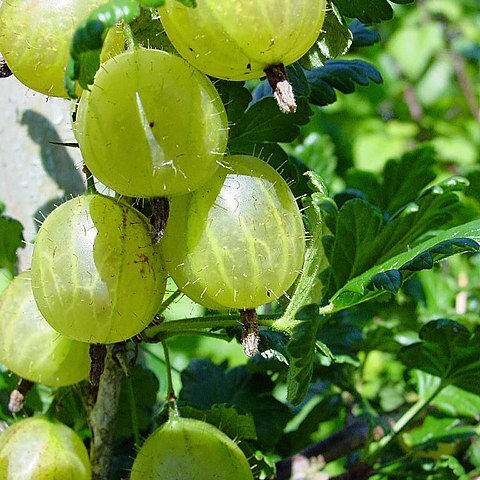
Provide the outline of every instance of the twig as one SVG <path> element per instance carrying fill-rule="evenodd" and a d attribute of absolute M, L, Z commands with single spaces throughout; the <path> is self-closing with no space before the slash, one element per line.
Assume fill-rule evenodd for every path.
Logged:
<path fill-rule="evenodd" d="M 6 78 L 12 75 L 12 72 L 4 59 L 0 59 L 0 78 Z"/>
<path fill-rule="evenodd" d="M 16 389 L 11 392 L 8 407 L 9 411 L 13 414 L 20 412 L 23 408 L 27 395 L 33 387 L 34 383 L 28 380 L 21 378 L 18 383 Z"/>
<path fill-rule="evenodd" d="M 168 199 L 163 197 L 162 197 L 152 199 L 152 205 L 153 213 L 150 221 L 153 227 L 153 237 L 154 243 L 158 243 L 160 241 L 164 234 L 167 222 L 169 215 L 169 204 Z"/>
<path fill-rule="evenodd" d="M 90 458 L 92 466 L 92 480 L 108 480 L 110 478 L 110 472 L 112 457 L 112 450 L 114 437 L 116 417 L 118 408 L 123 371 L 116 358 L 113 352 L 115 345 L 109 345 L 105 348 L 107 350 L 104 369 L 100 379 L 96 401 L 89 418 L 89 422 L 92 433 L 92 439 L 90 453 Z M 116 356 L 122 354 L 117 347 L 115 349 Z"/>
<path fill-rule="evenodd" d="M 289 480 L 295 468 L 295 462 L 299 462 L 306 458 L 322 457 L 322 460 L 327 463 L 350 454 L 366 446 L 371 438 L 371 426 L 367 423 L 355 422 L 325 439 L 306 448 L 295 455 L 281 460 L 276 464 L 277 472 L 277 480 Z M 359 479 L 369 477 L 358 477 Z"/>
<path fill-rule="evenodd" d="M 241 311 L 242 327 L 242 344 L 245 355 L 251 357 L 255 355 L 258 351 L 258 347 L 260 338 L 259 333 L 259 322 L 257 314 L 255 309 L 246 309 Z"/>
<path fill-rule="evenodd" d="M 297 454 L 277 462 L 276 466 L 277 472 L 277 480 L 289 480 L 294 469 L 295 462 L 303 457 L 310 458 L 322 456 L 325 463 L 327 463 L 347 455 L 367 445 L 370 438 L 370 426 L 366 423 L 356 422 L 341 430 L 335 433 L 328 438 L 306 448 Z M 369 477 L 358 477 L 358 479 L 363 478 Z"/>
<path fill-rule="evenodd" d="M 294 93 L 293 88 L 288 78 L 284 64 L 280 64 L 269 67 L 265 71 L 268 81 L 273 91 L 274 97 L 282 113 L 292 113 L 296 112 L 297 106 Z"/>

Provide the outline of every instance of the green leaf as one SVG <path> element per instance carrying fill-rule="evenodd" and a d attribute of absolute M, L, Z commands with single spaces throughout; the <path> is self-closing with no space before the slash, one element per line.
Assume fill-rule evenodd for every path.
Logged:
<path fill-rule="evenodd" d="M 402 273 L 398 270 L 389 270 L 387 271 L 378 273 L 378 274 L 372 277 L 366 288 L 371 291 L 387 291 L 396 294 L 401 288 L 403 281 Z"/>
<path fill-rule="evenodd" d="M 460 425 L 458 419 L 446 418 L 437 418 L 429 414 L 424 420 L 422 425 L 407 432 L 402 435 L 402 439 L 409 447 L 413 447 L 414 451 L 421 451 L 425 453 L 435 454 L 439 449 L 439 444 L 454 444 L 459 441 L 468 439 L 475 436 L 475 430 L 472 426 L 466 425 Z"/>
<path fill-rule="evenodd" d="M 133 395 L 136 419 L 140 431 L 145 431 L 149 428 L 154 407 L 156 403 L 157 395 L 159 388 L 159 382 L 156 376 L 152 371 L 136 365 L 131 371 L 129 378 L 124 377 L 122 381 L 120 396 L 119 407 L 116 424 L 115 433 L 116 438 L 130 438 L 133 434 L 132 414 L 133 408 L 131 395 Z"/>
<path fill-rule="evenodd" d="M 453 385 L 448 385 L 437 394 L 432 403 L 438 410 L 447 415 L 454 418 L 462 417 L 477 421 L 480 417 L 480 396 L 457 387 Z M 428 399 L 438 388 L 441 382 L 440 378 L 429 374 L 420 370 L 414 370 L 412 375 L 417 387 L 418 394 L 421 399 Z"/>
<path fill-rule="evenodd" d="M 327 2 L 325 19 L 321 34 L 315 43 L 299 62 L 307 69 L 310 70 L 324 65 L 327 59 L 332 59 L 336 57 L 347 53 L 352 43 L 353 36 L 342 16 L 337 11 L 329 0 Z"/>
<path fill-rule="evenodd" d="M 257 374 L 249 374 L 246 366 L 241 366 L 225 371 L 220 367 L 209 361 L 197 359 L 192 361 L 187 368 L 181 374 L 183 387 L 179 395 L 179 401 L 203 410 L 207 410 L 217 405 L 233 406 L 241 413 L 249 413 L 253 416 L 259 443 L 265 447 L 270 448 L 278 441 L 290 417 L 289 409 L 272 396 L 272 392 L 274 385 L 268 376 Z"/>
<path fill-rule="evenodd" d="M 393 9 L 389 3 L 406 4 L 413 3 L 414 0 L 390 0 L 390 3 L 387 0 L 332 0 L 335 5 L 344 16 L 353 18 L 355 17 L 365 23 L 377 23 L 384 20 L 390 20 L 393 16 Z"/>
<path fill-rule="evenodd" d="M 460 207 L 460 202 L 456 192 L 464 189 L 468 182 L 461 177 L 449 178 L 420 192 L 409 192 L 405 186 L 420 188 L 431 179 L 431 172 L 429 167 L 423 170 L 414 169 L 419 175 L 419 179 L 408 179 L 403 183 L 396 180 L 396 175 L 401 178 L 400 166 L 407 166 L 413 158 L 415 162 L 424 157 L 421 150 L 418 155 L 403 157 L 402 161 L 391 165 L 392 174 L 384 173 L 384 188 L 368 176 L 365 184 L 369 197 L 377 194 L 372 193 L 376 186 L 383 196 L 383 200 L 375 199 L 385 208 L 398 210 L 392 214 L 388 212 L 381 212 L 379 207 L 368 202 L 363 198 L 356 198 L 361 192 L 349 190 L 336 197 L 338 203 L 344 202 L 337 214 L 334 227 L 332 231 L 333 238 L 328 240 L 325 249 L 331 265 L 330 271 L 329 292 L 330 296 L 344 286 L 346 282 L 366 271 L 370 268 L 414 247 L 423 236 L 432 231 L 439 230 L 450 222 Z M 387 272 L 383 269 L 377 276 L 371 277 L 367 285 L 368 290 L 386 290 L 396 294 L 405 279 L 399 272 Z M 413 263 L 407 262 L 400 269 L 410 272 L 433 267 L 434 257 L 439 251 L 424 251 L 414 258 Z M 398 192 L 398 196 L 409 203 L 400 207 L 391 192 Z M 429 160 L 431 148 L 423 151 Z M 459 248 L 470 247 L 462 242 Z M 357 183 L 363 175 L 354 177 Z M 449 248 L 454 248 L 453 244 L 449 243 Z"/>
<path fill-rule="evenodd" d="M 242 82 L 235 82 L 220 80 L 214 84 L 226 109 L 228 120 L 230 124 L 234 124 L 241 119 L 252 100 L 252 96 L 248 90 L 247 90 Z"/>
<path fill-rule="evenodd" d="M 16 272 L 17 258 L 17 250 L 24 247 L 23 228 L 22 224 L 18 221 L 7 216 L 2 215 L 0 218 L 0 269 L 6 269 L 10 275 L 4 272 L 4 276 L 14 275 Z"/>
<path fill-rule="evenodd" d="M 428 323 L 421 328 L 419 336 L 421 341 L 405 347 L 399 352 L 399 359 L 408 367 L 424 371 L 441 379 L 443 385 L 453 385 L 476 394 L 480 396 L 480 384 L 478 380 L 480 373 L 480 333 L 471 334 L 467 328 L 457 322 L 446 319 L 439 319 Z"/>
<path fill-rule="evenodd" d="M 251 439 L 256 440 L 257 436 L 254 421 L 252 415 L 248 414 L 240 414 L 233 407 L 221 406 L 215 406 L 207 410 L 202 410 L 183 405 L 180 410 L 182 416 L 190 418 L 194 418 L 212 424 L 221 430 L 232 439 Z"/>
<path fill-rule="evenodd" d="M 287 379 L 287 399 L 293 405 L 299 405 L 304 399 L 308 391 L 312 376 L 316 350 L 316 336 L 322 318 L 318 315 L 318 306 L 313 305 L 303 308 L 306 314 L 307 320 L 297 323 L 292 333 L 291 338 L 287 346 L 287 350 L 289 357 L 289 367 Z"/>
<path fill-rule="evenodd" d="M 265 97 L 250 106 L 231 128 L 228 148 L 230 153 L 249 154 L 255 153 L 261 155 L 266 144 L 282 142 L 291 142 L 297 137 L 300 131 L 299 127 L 308 123 L 310 117 L 313 113 L 309 106 L 307 101 L 303 98 L 299 98 L 297 112 L 287 115 L 281 113 L 276 102 L 273 97 Z"/>
<path fill-rule="evenodd" d="M 328 105 L 336 101 L 336 96 L 335 89 L 346 94 L 355 92 L 356 84 L 367 86 L 371 82 L 379 84 L 383 81 L 381 76 L 377 69 L 371 64 L 362 60 L 327 60 L 324 66 L 305 73 L 311 87 L 311 94 L 308 100 L 313 104 L 320 106 Z"/>
<path fill-rule="evenodd" d="M 353 35 L 352 48 L 355 48 L 371 46 L 380 41 L 380 35 L 375 31 L 369 28 L 361 22 L 356 19 L 349 24 L 349 28 Z"/>
<path fill-rule="evenodd" d="M 197 5 L 197 1 L 195 0 L 176 0 L 180 3 L 188 7 L 196 7 Z M 163 4 L 165 0 L 162 0 Z"/>
<path fill-rule="evenodd" d="M 296 316 L 297 311 L 307 305 L 317 303 L 323 298 L 323 286 L 320 278 L 320 274 L 329 264 L 328 260 L 324 251 L 323 242 L 323 236 L 331 234 L 323 217 L 326 212 L 326 205 L 333 202 L 328 198 L 327 191 L 322 179 L 313 172 L 307 172 L 306 176 L 309 178 L 311 187 L 316 190 L 311 196 L 304 199 L 305 213 L 307 227 L 309 235 L 309 239 L 307 243 L 304 264 L 301 272 L 297 280 L 289 303 L 281 319 L 276 322 L 280 327 L 283 324 L 288 325 Z"/>
<path fill-rule="evenodd" d="M 362 274 L 350 280 L 331 297 L 330 304 L 323 308 L 324 313 L 342 310 L 371 299 L 384 291 L 379 289 L 367 289 L 375 276 L 389 270 L 401 270 L 403 282 L 412 274 L 412 263 L 418 262 L 417 267 L 423 262 L 427 251 L 432 257 L 432 264 L 457 253 L 478 251 L 480 238 L 480 219 L 460 226 L 449 229 L 438 234 L 407 251 L 385 261 L 381 264 L 373 267 Z"/>
<path fill-rule="evenodd" d="M 406 153 L 398 160 L 391 160 L 387 162 L 381 175 L 381 181 L 378 181 L 374 174 L 357 170 L 350 170 L 347 174 L 346 179 L 347 187 L 351 189 L 358 189 L 365 195 L 369 202 L 375 205 L 390 216 L 411 202 L 415 201 L 421 191 L 429 185 L 436 177 L 435 169 L 436 157 L 434 148 L 427 145 Z"/>
<path fill-rule="evenodd" d="M 141 9 L 139 16 L 134 19 L 130 22 L 130 25 L 134 39 L 137 43 L 145 48 L 149 48 L 161 50 L 173 53 L 177 53 L 166 33 L 161 22 L 156 17 L 156 13 L 150 9 Z"/>
<path fill-rule="evenodd" d="M 70 48 L 70 59 L 67 65 L 65 80 L 66 89 L 70 97 L 76 98 L 76 83 L 77 81 L 83 89 L 88 89 L 89 85 L 93 84 L 94 76 L 100 65 L 100 56 L 104 41 L 109 29 L 115 25 L 118 21 L 123 20 L 128 23 L 132 21 L 140 15 L 140 7 L 138 1 L 134 0 L 114 0 L 93 11 L 85 21 L 79 26 L 74 34 Z"/>
<path fill-rule="evenodd" d="M 332 276 L 337 289 L 344 285 L 349 279 L 364 271 L 364 252 L 370 249 L 372 244 L 374 244 L 382 228 L 383 220 L 381 213 L 371 205 L 364 201 L 359 199 L 354 199 L 345 203 L 339 211 L 336 222 L 335 239 L 331 256 Z"/>

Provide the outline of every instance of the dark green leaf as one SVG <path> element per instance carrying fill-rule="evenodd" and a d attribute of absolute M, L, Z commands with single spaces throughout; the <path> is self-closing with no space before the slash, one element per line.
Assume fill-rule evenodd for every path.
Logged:
<path fill-rule="evenodd" d="M 307 393 L 312 377 L 316 350 L 316 336 L 322 318 L 317 313 L 319 308 L 315 305 L 304 307 L 304 312 L 307 307 L 310 311 L 307 316 L 308 320 L 302 321 L 295 327 L 292 333 L 290 341 L 287 346 L 289 361 L 289 367 L 287 381 L 287 399 L 293 405 L 299 405 L 304 399 Z M 330 354 L 332 359 L 334 356 Z"/>
<path fill-rule="evenodd" d="M 17 250 L 24 247 L 23 240 L 23 227 L 21 223 L 7 216 L 2 215 L 0 218 L 0 269 L 6 269 L 12 275 L 16 274 L 17 256 Z"/>
<path fill-rule="evenodd" d="M 352 46 L 354 48 L 371 46 L 380 41 L 380 35 L 375 31 L 369 28 L 361 22 L 356 19 L 349 24 L 349 28 L 353 35 L 353 39 Z"/>
<path fill-rule="evenodd" d="M 432 403 L 439 411 L 451 417 L 459 417 L 468 418 L 472 420 L 478 420 L 480 417 L 480 396 L 464 390 L 452 385 L 448 385 L 439 393 L 435 397 Z M 437 390 L 441 382 L 440 378 L 429 374 L 420 370 L 414 370 L 412 375 L 417 386 L 419 398 L 426 400 Z"/>
<path fill-rule="evenodd" d="M 183 417 L 194 418 L 211 424 L 217 427 L 232 439 L 257 439 L 254 421 L 251 415 L 239 414 L 233 407 L 221 406 L 215 406 L 207 410 L 201 410 L 188 406 L 184 406 L 179 409 Z"/>
<path fill-rule="evenodd" d="M 197 5 L 197 0 L 177 0 L 178 2 L 183 4 L 184 5 L 188 7 L 196 7 Z M 166 0 L 162 0 L 163 3 Z"/>
<path fill-rule="evenodd" d="M 299 98 L 297 113 L 286 115 L 281 113 L 276 102 L 273 97 L 265 97 L 250 106 L 231 128 L 228 150 L 230 154 L 244 154 L 257 156 L 263 159 L 279 172 L 288 183 L 297 184 L 299 175 L 298 171 L 293 161 L 289 161 L 288 155 L 277 142 L 291 142 L 299 135 L 299 126 L 307 123 L 312 112 L 305 98 Z M 235 108 L 235 116 L 240 113 L 241 106 L 237 104 Z"/>
<path fill-rule="evenodd" d="M 280 325 L 283 321 L 287 324 L 296 317 L 297 311 L 307 305 L 317 303 L 323 298 L 324 292 L 324 288 L 320 276 L 321 272 L 328 267 L 328 260 L 324 252 L 323 241 L 324 236 L 330 233 L 323 217 L 326 212 L 326 207 L 331 201 L 327 195 L 327 191 L 322 179 L 313 172 L 308 172 L 307 177 L 309 178 L 312 189 L 316 190 L 311 196 L 304 199 L 306 221 L 309 234 L 309 239 L 306 250 L 304 264 L 300 275 L 295 285 L 291 300 L 282 317 L 278 322 Z"/>
<path fill-rule="evenodd" d="M 358 312 L 353 309 L 347 312 L 342 312 L 328 316 L 328 320 L 318 330 L 317 338 L 329 347 L 337 362 L 341 359 L 355 364 L 358 362 L 357 354 L 361 350 L 363 342 L 363 336 L 360 324 L 361 321 Z"/>
<path fill-rule="evenodd" d="M 234 124 L 242 117 L 247 109 L 253 97 L 241 82 L 232 82 L 221 80 L 215 83 L 215 86 L 221 98 L 226 110 L 229 123 Z"/>
<path fill-rule="evenodd" d="M 309 70 L 323 66 L 327 59 L 332 59 L 340 55 L 344 55 L 349 49 L 352 43 L 352 34 L 343 18 L 336 10 L 329 0 L 327 2 L 325 19 L 321 34 L 315 43 L 300 61 L 301 65 Z"/>
<path fill-rule="evenodd" d="M 304 97 L 308 98 L 311 92 L 311 88 L 307 78 L 306 73 L 299 62 L 295 62 L 287 67 L 287 73 L 289 80 L 293 87 L 296 97 Z M 263 83 L 268 84 L 268 81 Z"/>
<path fill-rule="evenodd" d="M 438 444 L 452 444 L 470 438 L 475 435 L 475 430 L 472 426 L 466 425 L 459 425 L 458 419 L 446 418 L 438 418 L 430 415 L 425 418 L 422 425 L 403 434 L 402 438 L 408 447 L 413 447 L 414 451 L 421 451 L 425 454 L 434 454 L 440 448 Z"/>
<path fill-rule="evenodd" d="M 76 98 L 76 82 L 78 81 L 80 85 L 83 89 L 88 89 L 89 85 L 93 84 L 94 76 L 100 65 L 100 55 L 103 44 L 108 31 L 112 27 L 119 21 L 123 20 L 128 23 L 138 17 L 140 13 L 140 7 L 138 1 L 134 0 L 114 0 L 101 6 L 91 13 L 87 19 L 78 27 L 74 35 L 70 48 L 70 59 L 66 69 L 65 83 L 68 94 L 73 98 Z"/>
<path fill-rule="evenodd" d="M 305 73 L 311 86 L 311 94 L 309 98 L 310 102 L 319 106 L 323 106 L 336 102 L 336 97 L 335 89 L 347 94 L 355 92 L 356 84 L 367 86 L 371 81 L 378 84 L 382 82 L 382 77 L 376 68 L 372 65 L 362 60 L 328 60 L 323 67 L 317 68 Z"/>
<path fill-rule="evenodd" d="M 245 365 L 225 371 L 220 367 L 207 360 L 198 360 L 192 361 L 182 373 L 182 381 L 183 387 L 179 396 L 179 401 L 203 410 L 207 410 L 216 405 L 234 406 L 240 413 L 249 413 L 253 415 L 259 443 L 268 448 L 274 445 L 280 437 L 286 424 L 290 417 L 289 409 L 272 396 L 273 383 L 268 376 L 257 374 L 250 375 Z"/>
<path fill-rule="evenodd" d="M 131 21 L 130 24 L 133 36 L 138 44 L 146 48 L 150 48 L 176 53 L 175 49 L 168 38 L 161 22 L 158 18 L 155 18 L 150 9 L 141 9 L 140 15 Z"/>
<path fill-rule="evenodd" d="M 365 23 L 377 23 L 384 20 L 390 20 L 393 16 L 393 10 L 390 4 L 391 3 L 404 4 L 413 3 L 414 0 L 390 0 L 390 3 L 386 0 L 333 0 L 334 4 L 344 16 L 353 18 L 355 17 Z"/>
<path fill-rule="evenodd" d="M 329 295 L 332 295 L 348 281 L 376 265 L 380 264 L 395 256 L 412 248 L 425 234 L 440 229 L 451 221 L 453 214 L 458 211 L 460 204 L 456 191 L 463 189 L 466 184 L 462 177 L 453 177 L 429 188 L 418 194 L 414 201 L 402 207 L 393 215 L 386 214 L 382 215 L 377 207 L 366 201 L 355 196 L 356 191 L 347 191 L 341 196 L 336 196 L 337 203 L 343 203 L 337 214 L 335 230 L 332 231 L 334 239 L 326 247 L 326 253 L 331 265 L 329 274 L 331 278 Z M 435 246 L 436 250 L 421 252 L 409 261 L 399 267 L 404 271 L 413 271 L 432 267 L 434 262 L 439 260 L 438 254 L 452 255 L 457 247 L 455 242 L 460 241 L 458 248 L 463 252 L 476 249 L 476 242 L 468 244 L 467 240 L 449 240 L 444 246 L 440 242 Z M 404 280 L 399 272 L 386 273 L 383 269 L 378 277 L 371 278 L 367 286 L 367 290 L 384 290 L 396 293 Z M 394 191 L 399 192 L 400 197 L 408 201 L 413 193 L 408 194 L 400 184 Z M 385 191 L 384 205 L 397 207 L 396 201 L 388 199 L 389 195 Z M 426 169 L 423 181 L 410 181 L 406 184 L 416 183 L 419 188 L 430 176 Z M 385 182 L 391 177 L 391 184 L 395 184 L 395 178 L 386 175 Z M 392 169 L 401 177 L 396 165 L 392 165 Z M 367 187 L 374 186 L 375 182 L 367 183 Z M 447 249 L 443 254 L 440 249 Z"/>
<path fill-rule="evenodd" d="M 339 211 L 336 222 L 335 239 L 331 256 L 332 276 L 337 289 L 344 285 L 352 276 L 356 276 L 364 271 L 364 252 L 370 249 L 377 239 L 382 227 L 383 221 L 381 213 L 370 204 L 360 199 L 354 199 L 345 203 Z"/>
<path fill-rule="evenodd" d="M 404 265 L 411 267 L 411 261 L 428 250 L 433 257 L 433 261 L 437 262 L 455 253 L 477 251 L 480 240 L 480 221 L 474 221 L 464 225 L 452 228 L 438 234 L 405 252 L 385 261 L 380 265 L 376 265 L 364 273 L 350 280 L 331 297 L 330 304 L 323 309 L 324 312 L 338 311 L 366 301 L 379 295 L 383 291 L 368 291 L 367 286 L 375 275 L 390 270 L 402 270 Z M 408 270 L 403 270 L 404 281 L 409 276 Z"/>
<path fill-rule="evenodd" d="M 342 407 L 342 403 L 340 395 L 333 394 L 322 397 L 318 396 L 316 405 L 312 408 L 294 431 L 289 432 L 282 438 L 282 442 L 279 445 L 280 453 L 286 456 L 297 452 L 312 443 L 310 438 L 319 428 L 322 423 L 339 417 L 339 412 Z"/>
<path fill-rule="evenodd" d="M 476 394 L 480 394 L 480 384 L 478 380 L 480 373 L 480 337 L 479 333 L 471 335 L 468 329 L 461 324 L 447 319 L 441 319 L 430 322 L 422 327 L 420 334 L 421 341 L 403 348 L 399 353 L 400 360 L 408 367 L 424 371 L 442 379 L 442 385 L 453 385 Z"/>
<path fill-rule="evenodd" d="M 307 124 L 312 113 L 313 113 L 305 99 L 300 98 L 298 102 L 298 108 L 296 113 L 286 115 L 281 113 L 276 102 L 273 97 L 266 97 L 255 103 L 248 108 L 243 115 L 231 128 L 230 137 L 228 146 L 230 153 L 251 153 L 254 151 L 261 152 L 264 143 L 291 142 L 299 135 L 299 126 Z"/>
<path fill-rule="evenodd" d="M 390 270 L 383 272 L 381 272 L 372 277 L 366 288 L 371 291 L 375 291 L 382 290 L 390 292 L 396 294 L 400 289 L 402 285 L 403 280 L 401 272 L 397 270 Z"/>
<path fill-rule="evenodd" d="M 382 173 L 380 183 L 372 173 L 355 170 L 349 171 L 346 179 L 348 188 L 359 189 L 365 194 L 368 200 L 390 216 L 411 202 L 415 201 L 422 190 L 428 186 L 436 177 L 434 166 L 436 162 L 435 150 L 430 146 L 423 146 L 405 154 L 398 160 L 391 160 L 387 162 Z"/>
<path fill-rule="evenodd" d="M 379 325 L 375 325 L 367 331 L 361 347 L 362 351 L 368 352 L 377 350 L 378 351 L 396 353 L 402 345 L 395 339 L 395 332 L 391 328 L 383 327 Z"/>
<path fill-rule="evenodd" d="M 123 378 L 121 389 L 119 407 L 116 424 L 115 434 L 117 438 L 128 438 L 133 436 L 132 417 L 133 407 L 135 409 L 139 430 L 143 431 L 147 430 L 150 424 L 153 411 L 156 402 L 159 385 L 158 379 L 152 371 L 137 366 L 131 370 L 130 378 Z"/>

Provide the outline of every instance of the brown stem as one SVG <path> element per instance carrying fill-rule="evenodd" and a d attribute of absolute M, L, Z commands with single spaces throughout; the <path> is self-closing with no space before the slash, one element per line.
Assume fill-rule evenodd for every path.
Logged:
<path fill-rule="evenodd" d="M 20 412 L 23 408 L 27 395 L 33 387 L 34 383 L 28 380 L 21 378 L 18 383 L 16 389 L 11 392 L 8 407 L 9 411 L 13 414 Z"/>
<path fill-rule="evenodd" d="M 269 67 L 265 71 L 268 82 L 272 88 L 274 96 L 282 113 L 294 113 L 297 108 L 294 92 L 291 84 L 288 78 L 284 64 L 280 64 Z"/>
<path fill-rule="evenodd" d="M 153 213 L 150 221 L 153 227 L 153 239 L 154 243 L 158 243 L 163 236 L 165 231 L 166 226 L 169 215 L 169 204 L 168 199 L 163 197 L 157 198 L 152 198 L 152 205 Z"/>
<path fill-rule="evenodd" d="M 89 422 L 92 433 L 92 438 L 90 452 L 90 458 L 92 466 L 92 480 L 108 480 L 110 478 L 110 473 L 116 417 L 118 408 L 123 371 L 117 360 L 116 355 L 123 355 L 123 350 L 118 349 L 116 345 L 108 345 L 106 348 L 106 354 L 103 373 L 101 374 L 96 401 L 90 413 Z"/>
<path fill-rule="evenodd" d="M 306 448 L 297 454 L 277 462 L 276 466 L 277 472 L 277 480 L 287 480 L 291 478 L 293 472 L 295 472 L 296 464 L 300 464 L 304 458 L 311 459 L 309 458 L 321 457 L 325 464 L 349 454 L 367 445 L 370 439 L 370 426 L 366 423 L 356 422 L 341 430 L 335 433 L 328 438 Z M 360 476 L 351 478 L 358 478 L 358 480 L 369 477 Z"/>
<path fill-rule="evenodd" d="M 241 311 L 242 327 L 242 343 L 244 352 L 248 357 L 252 357 L 258 352 L 259 338 L 259 333 L 258 316 L 255 309 L 246 309 Z"/>
<path fill-rule="evenodd" d="M 467 72 L 467 67 L 465 59 L 453 51 L 452 52 L 453 63 L 457 80 L 473 117 L 478 122 L 480 122 L 480 106 L 476 96 L 474 87 Z"/>
<path fill-rule="evenodd" d="M 106 345 L 102 344 L 92 344 L 89 349 L 89 353 L 91 361 L 90 372 L 89 376 L 90 384 L 90 393 L 89 404 L 92 408 L 96 401 L 97 397 L 100 380 L 102 374 L 104 370 L 105 364 L 105 359 L 107 354 L 107 350 Z"/>
<path fill-rule="evenodd" d="M 0 59 L 0 78 L 6 78 L 12 75 L 12 72 L 4 59 Z"/>

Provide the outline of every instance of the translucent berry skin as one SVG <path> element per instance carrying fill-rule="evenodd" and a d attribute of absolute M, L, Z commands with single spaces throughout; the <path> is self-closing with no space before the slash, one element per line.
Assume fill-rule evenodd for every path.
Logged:
<path fill-rule="evenodd" d="M 85 195 L 68 201 L 57 208 L 48 216 L 40 229 L 35 243 L 32 261 L 32 283 L 33 293 L 40 312 L 53 328 L 64 335 L 87 343 L 112 343 L 125 340 L 139 333 L 151 322 L 161 303 L 165 290 L 166 276 L 157 247 L 152 242 L 152 232 L 147 219 L 131 207 L 117 200 L 100 195 Z"/>
<path fill-rule="evenodd" d="M 280 64 L 289 65 L 304 56 L 317 39 L 323 26 L 326 4 L 325 0 L 197 0 L 197 8 L 189 8 L 174 0 L 167 0 L 166 5 L 158 9 L 167 35 L 179 53 L 194 66 L 208 75 L 229 80 L 243 80 L 263 77 L 265 68 Z"/>
<path fill-rule="evenodd" d="M 270 165 L 255 157 L 240 155 L 225 157 L 226 168 L 222 168 L 204 187 L 191 194 L 171 199 L 169 220 L 161 244 L 167 270 L 179 288 L 193 300 L 211 309 L 223 310 L 227 308 L 253 308 L 272 301 L 285 293 L 295 280 L 303 264 L 305 245 L 305 236 L 302 218 L 292 193 L 285 181 Z"/>
<path fill-rule="evenodd" d="M 44 417 L 32 417 L 16 422 L 0 435 L 0 479 L 5 480 L 91 480 L 91 468 L 88 453 L 81 439 L 72 429 L 58 422 L 52 422 Z"/>
<path fill-rule="evenodd" d="M 107 2 L 107 0 L 8 0 L 3 2 L 0 8 L 0 51 L 16 78 L 31 89 L 50 96 L 61 97 L 68 97 L 64 87 L 64 79 L 65 69 L 69 56 L 70 41 L 78 24 L 88 16 L 92 10 Z"/>
<path fill-rule="evenodd" d="M 99 180 L 120 194 L 136 197 L 154 197 L 184 194 L 198 188 L 214 174 L 225 151 L 227 142 L 227 120 L 225 110 L 217 91 L 209 79 L 178 56 L 157 50 L 136 49 L 122 54 L 106 62 L 98 72 L 90 92 L 83 92 L 77 114 L 76 134 L 84 160 L 91 171 Z"/>
<path fill-rule="evenodd" d="M 253 476 L 246 458 L 236 443 L 218 429 L 211 425 L 198 420 L 178 418 L 167 422 L 157 429 L 146 441 L 140 450 L 133 465 L 130 480 L 159 479 L 194 480 L 253 480 Z"/>
<path fill-rule="evenodd" d="M 0 362 L 10 370 L 24 379 L 54 387 L 69 385 L 79 382 L 88 377 L 90 367 L 89 344 L 81 343 L 61 335 L 50 326 L 39 312 L 32 293 L 30 272 L 24 272 L 13 279 L 6 289 L 0 296 Z"/>

